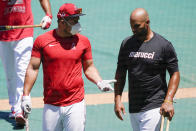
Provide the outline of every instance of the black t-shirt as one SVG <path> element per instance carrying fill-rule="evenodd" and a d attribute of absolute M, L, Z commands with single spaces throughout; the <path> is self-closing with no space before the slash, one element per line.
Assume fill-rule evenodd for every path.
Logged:
<path fill-rule="evenodd" d="M 166 95 L 167 90 L 166 75 L 166 69 L 171 75 L 178 70 L 178 60 L 174 48 L 170 42 L 155 32 L 153 38 L 147 42 L 141 43 L 133 36 L 128 37 L 123 40 L 119 53 L 118 60 L 118 68 L 125 68 L 128 70 L 129 90 L 129 112 L 134 113 L 144 111 L 155 108 L 160 107 Z"/>

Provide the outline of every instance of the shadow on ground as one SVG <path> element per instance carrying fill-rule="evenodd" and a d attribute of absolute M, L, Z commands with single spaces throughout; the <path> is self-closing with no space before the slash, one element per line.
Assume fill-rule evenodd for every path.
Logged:
<path fill-rule="evenodd" d="M 24 129 L 24 126 L 17 125 L 15 121 L 15 119 L 10 119 L 9 116 L 9 112 L 0 111 L 0 120 L 4 120 L 8 122 L 8 124 L 9 122 L 12 127 L 13 125 L 13 130 L 17 130 Z"/>

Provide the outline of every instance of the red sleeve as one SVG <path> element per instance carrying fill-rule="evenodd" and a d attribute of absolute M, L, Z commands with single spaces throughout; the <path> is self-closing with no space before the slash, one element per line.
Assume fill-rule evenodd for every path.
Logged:
<path fill-rule="evenodd" d="M 34 41 L 34 43 L 32 51 L 32 55 L 30 56 L 41 58 L 41 48 L 42 50 L 41 45 L 41 41 L 39 37 L 35 39 L 37 40 Z"/>
<path fill-rule="evenodd" d="M 87 39 L 84 41 L 86 46 L 85 50 L 83 54 L 83 60 L 87 60 L 92 59 L 92 53 L 90 41 Z"/>

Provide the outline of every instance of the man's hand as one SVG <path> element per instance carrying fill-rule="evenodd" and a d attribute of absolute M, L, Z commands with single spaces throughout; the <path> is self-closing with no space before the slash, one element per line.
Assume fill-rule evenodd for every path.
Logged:
<path fill-rule="evenodd" d="M 97 85 L 100 90 L 104 92 L 109 91 L 113 91 L 114 90 L 110 84 L 114 83 L 117 81 L 115 80 L 103 80 L 99 82 L 98 81 Z"/>
<path fill-rule="evenodd" d="M 32 103 L 31 105 L 31 100 L 30 96 L 23 96 L 22 99 L 22 107 L 23 111 L 27 114 L 30 114 L 31 113 L 31 109 Z"/>
<path fill-rule="evenodd" d="M 163 115 L 165 116 L 163 117 L 168 117 L 168 118 L 171 122 L 173 115 L 174 117 L 174 110 L 173 103 L 169 101 L 170 102 L 164 102 L 161 107 L 160 110 L 160 114 Z"/>
<path fill-rule="evenodd" d="M 123 119 L 122 112 L 124 116 L 125 114 L 125 109 L 123 103 L 119 102 L 121 103 L 115 103 L 114 110 L 117 117 L 121 120 L 123 120 Z"/>
<path fill-rule="evenodd" d="M 45 15 L 41 21 L 42 27 L 40 28 L 44 29 L 48 29 L 50 27 L 52 20 L 52 16 L 50 15 L 46 15 L 46 17 Z"/>

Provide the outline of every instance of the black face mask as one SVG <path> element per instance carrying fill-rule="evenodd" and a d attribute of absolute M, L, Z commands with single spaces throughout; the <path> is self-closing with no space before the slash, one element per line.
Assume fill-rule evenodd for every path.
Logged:
<path fill-rule="evenodd" d="M 141 31 L 136 33 L 135 35 L 137 38 L 146 37 L 147 35 L 148 30 L 145 28 L 144 27 Z"/>

